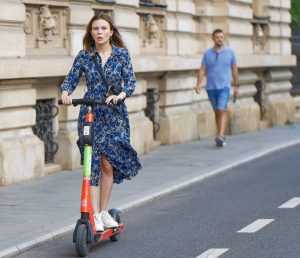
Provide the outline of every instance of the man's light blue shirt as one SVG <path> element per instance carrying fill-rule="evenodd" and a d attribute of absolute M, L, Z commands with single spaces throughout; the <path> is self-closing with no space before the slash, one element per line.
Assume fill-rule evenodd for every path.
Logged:
<path fill-rule="evenodd" d="M 230 88 L 232 75 L 232 65 L 235 65 L 237 63 L 235 53 L 231 48 L 227 47 L 223 47 L 223 49 L 218 53 L 215 48 L 211 48 L 207 50 L 204 54 L 202 61 L 202 66 L 206 68 L 206 79 L 207 77 L 206 89 L 209 90 L 222 89 L 226 87 Z"/>

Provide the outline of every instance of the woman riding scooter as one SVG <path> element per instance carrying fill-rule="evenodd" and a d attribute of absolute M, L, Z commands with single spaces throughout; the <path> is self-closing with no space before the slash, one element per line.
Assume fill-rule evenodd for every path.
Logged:
<path fill-rule="evenodd" d="M 132 147 L 130 143 L 130 131 L 129 120 L 126 106 L 124 102 L 119 105 L 115 105 L 119 100 L 123 100 L 127 97 L 131 96 L 135 89 L 136 81 L 131 62 L 129 53 L 123 42 L 120 34 L 113 22 L 110 16 L 104 13 L 100 13 L 92 17 L 86 28 L 86 32 L 83 39 L 83 43 L 84 49 L 79 52 L 75 59 L 73 66 L 60 87 L 62 92 L 61 97 L 63 104 L 68 105 L 72 103 L 71 95 L 77 86 L 83 73 L 85 74 L 87 89 L 84 95 L 85 98 L 104 100 L 107 105 L 94 105 L 94 112 L 95 118 L 93 147 L 91 171 L 91 197 L 96 229 L 98 231 L 104 231 L 104 228 L 111 228 L 118 227 L 118 223 L 114 220 L 108 212 L 109 200 L 113 183 L 120 183 L 125 179 L 130 179 L 137 175 L 141 167 L 139 159 L 136 152 Z M 78 120 L 78 129 L 79 139 L 77 143 L 81 153 L 81 164 L 83 161 L 83 142 L 82 144 L 83 127 L 86 111 L 86 106 L 82 105 L 80 109 Z M 124 87 L 120 87 L 124 81 Z"/>

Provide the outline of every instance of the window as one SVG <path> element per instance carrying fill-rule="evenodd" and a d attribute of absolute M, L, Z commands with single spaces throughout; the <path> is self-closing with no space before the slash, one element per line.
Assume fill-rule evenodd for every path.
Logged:
<path fill-rule="evenodd" d="M 142 6 L 157 7 L 165 8 L 167 7 L 167 3 L 166 5 L 164 0 L 141 0 L 139 2 L 141 7 Z"/>

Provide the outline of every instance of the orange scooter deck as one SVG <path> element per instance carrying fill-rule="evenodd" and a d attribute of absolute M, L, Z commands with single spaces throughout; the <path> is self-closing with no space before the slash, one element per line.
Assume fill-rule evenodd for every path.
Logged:
<path fill-rule="evenodd" d="M 121 223 L 118 228 L 114 228 L 106 229 L 105 231 L 101 232 L 97 232 L 96 236 L 98 237 L 97 241 L 101 241 L 106 239 L 112 236 L 120 233 L 124 228 L 124 224 Z"/>

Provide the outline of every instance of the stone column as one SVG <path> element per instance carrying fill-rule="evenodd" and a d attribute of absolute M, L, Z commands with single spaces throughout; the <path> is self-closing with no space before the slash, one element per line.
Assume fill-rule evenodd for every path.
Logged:
<path fill-rule="evenodd" d="M 147 105 L 146 96 L 147 82 L 141 78 L 137 77 L 137 84 L 136 89 L 133 96 L 126 99 L 126 103 L 129 114 L 130 125 L 131 133 L 131 144 L 139 154 L 143 154 L 147 153 L 161 143 L 154 140 L 153 129 L 153 125 L 149 118 L 145 117 L 145 113 L 144 111 Z"/>
<path fill-rule="evenodd" d="M 216 135 L 217 131 L 217 129 L 215 121 L 215 114 L 212 107 L 210 102 L 209 102 L 207 93 L 205 89 L 205 85 L 203 83 L 202 87 L 203 87 L 202 93 L 201 91 L 200 96 L 196 96 L 194 92 L 194 88 L 192 89 L 193 95 L 193 111 L 196 113 L 197 117 L 198 134 L 198 138 L 204 138 Z M 195 83 L 196 85 L 196 80 Z"/>
<path fill-rule="evenodd" d="M 212 46 L 211 37 L 213 30 L 218 28 L 223 30 L 225 34 L 226 39 L 225 44 L 230 46 L 235 49 L 237 53 L 252 53 L 252 26 L 249 20 L 253 18 L 252 17 L 251 1 L 235 0 L 237 1 L 220 0 L 214 1 L 213 5 L 210 1 L 201 0 L 196 0 L 197 11 L 201 16 L 200 30 L 201 44 L 200 49 L 204 50 Z"/>
<path fill-rule="evenodd" d="M 79 113 L 79 106 L 75 107 L 71 105 L 69 106 L 59 106 L 59 129 L 57 134 L 55 138 L 55 142 L 59 143 L 59 149 L 55 156 L 54 162 L 60 164 L 64 170 L 65 169 L 72 170 L 80 167 L 80 153 L 77 146 L 76 142 L 78 138 L 77 127 L 77 120 Z M 85 81 L 81 80 L 75 91 L 72 94 L 72 98 L 80 98 L 84 95 Z M 60 99 L 60 90 L 58 94 L 58 99 Z"/>
<path fill-rule="evenodd" d="M 255 83 L 258 79 L 257 75 L 253 72 L 249 71 L 240 71 L 239 78 L 240 85 L 238 98 L 234 104 L 233 101 L 233 88 L 232 88 L 228 111 L 228 134 L 235 134 L 253 131 L 260 130 L 260 112 L 259 105 L 255 102 L 253 98 L 257 90 L 256 91 Z"/>
<path fill-rule="evenodd" d="M 294 121 L 295 111 L 296 111 L 295 104 L 293 98 L 290 94 L 290 90 L 292 86 L 290 81 L 292 74 L 290 70 L 286 69 L 272 69 L 267 72 L 265 76 L 266 80 L 266 85 L 264 105 L 265 105 L 266 111 L 265 117 L 269 121 L 270 125 L 282 125 L 290 123 Z"/>
<path fill-rule="evenodd" d="M 25 41 L 25 34 L 23 28 L 23 24 L 25 20 L 25 7 L 22 1 L 16 0 L 2 0 L 0 3 L 0 39 L 1 37 L 0 46 L 0 57 L 21 57 L 25 56 L 25 50 L 26 46 Z"/>
<path fill-rule="evenodd" d="M 300 123 L 300 96 L 295 96 L 297 97 L 294 97 L 295 106 L 296 110 L 294 121 L 297 123 Z"/>
<path fill-rule="evenodd" d="M 36 113 L 32 106 L 35 105 L 36 97 L 36 93 L 32 86 L 33 80 L 27 80 L 19 81 L 15 80 L 8 81 L 1 81 L 0 86 L 0 185 L 7 185 L 16 183 L 36 177 L 44 176 L 44 143 L 37 137 L 33 134 L 32 127 L 35 123 Z"/>
<path fill-rule="evenodd" d="M 136 9 L 138 5 L 138 0 L 131 1 L 117 0 L 116 5 L 113 10 L 113 15 L 115 24 L 119 30 L 126 45 L 130 51 L 130 55 L 136 55 L 140 54 L 140 46 L 139 31 L 140 23 L 139 16 L 137 13 Z"/>
<path fill-rule="evenodd" d="M 76 1 L 70 3 L 69 10 L 69 16 L 70 14 L 69 20 L 68 31 L 70 38 L 70 51 L 72 56 L 76 56 L 78 53 L 83 47 L 82 42 L 83 36 L 84 36 L 87 24 L 94 14 L 93 9 L 92 11 L 90 3 L 87 3 Z"/>
<path fill-rule="evenodd" d="M 194 72 L 169 72 L 159 86 L 160 96 L 160 110 L 159 117 L 160 129 L 158 137 L 162 144 L 171 144 L 184 142 L 198 139 L 198 116 L 197 112 L 191 112 L 193 101 L 196 95 L 194 91 L 196 83 L 195 79 L 196 79 Z"/>
<path fill-rule="evenodd" d="M 267 12 L 270 17 L 270 25 L 269 23 L 270 28 L 269 37 L 270 45 L 269 52 L 272 54 L 279 54 L 286 55 L 291 54 L 291 41 L 290 43 L 291 31 L 290 24 L 291 20 L 291 16 L 289 11 L 290 9 L 290 1 L 280 1 L 282 0 L 274 1 L 269 0 L 268 3 L 268 12 Z"/>

